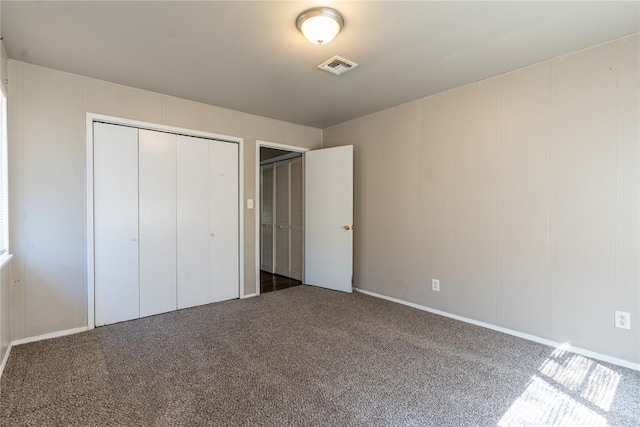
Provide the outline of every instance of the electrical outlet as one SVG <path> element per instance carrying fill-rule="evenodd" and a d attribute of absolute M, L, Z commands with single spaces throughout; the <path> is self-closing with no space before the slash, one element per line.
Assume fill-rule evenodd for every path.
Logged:
<path fill-rule="evenodd" d="M 432 290 L 435 291 L 440 291 L 440 281 L 437 279 L 432 279 Z"/>
<path fill-rule="evenodd" d="M 630 312 L 615 311 L 615 327 L 617 328 L 626 329 L 630 329 Z"/>

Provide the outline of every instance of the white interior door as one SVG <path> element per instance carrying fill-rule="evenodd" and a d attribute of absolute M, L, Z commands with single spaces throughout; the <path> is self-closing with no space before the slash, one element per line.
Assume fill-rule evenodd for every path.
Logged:
<path fill-rule="evenodd" d="M 209 279 L 210 295 L 210 302 L 214 302 L 239 298 L 239 251 L 238 178 L 238 145 L 220 141 L 209 141 L 209 236 L 209 253 L 210 275 Z"/>
<path fill-rule="evenodd" d="M 177 139 L 177 305 L 179 309 L 209 303 L 210 296 L 209 281 L 210 274 L 209 261 L 209 141 L 204 139 L 179 135 Z"/>
<path fill-rule="evenodd" d="M 305 184 L 305 231 L 304 272 L 306 284 L 352 293 L 353 252 L 353 145 L 339 147 L 305 152 L 304 156 Z"/>
<path fill-rule="evenodd" d="M 140 317 L 176 310 L 177 306 L 176 295 L 176 223 L 177 219 L 176 206 L 177 189 L 176 180 L 176 151 L 177 135 L 163 132 L 140 130 L 139 135 L 139 251 L 140 308 Z"/>
<path fill-rule="evenodd" d="M 97 326 L 138 318 L 139 314 L 139 301 L 138 214 L 138 129 L 128 127 L 98 123 L 94 123 L 94 228 L 95 322 Z"/>

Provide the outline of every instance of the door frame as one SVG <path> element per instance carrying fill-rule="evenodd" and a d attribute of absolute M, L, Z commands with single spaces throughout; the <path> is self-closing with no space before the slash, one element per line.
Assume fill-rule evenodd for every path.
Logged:
<path fill-rule="evenodd" d="M 260 163 L 260 148 L 262 147 L 273 148 L 292 152 L 303 153 L 309 151 L 309 148 L 300 147 L 261 140 L 256 140 L 255 163 L 255 194 L 254 198 L 255 220 L 255 277 L 255 293 L 252 295 L 247 295 L 244 297 L 256 296 L 260 295 L 260 252 L 261 238 L 260 229 L 261 221 L 260 186 L 261 182 Z M 304 276 L 302 281 L 304 284 Z"/>
<path fill-rule="evenodd" d="M 240 298 L 248 297 L 244 293 L 244 208 L 243 204 L 244 196 L 244 139 L 239 137 L 213 133 L 178 127 L 87 112 L 86 117 L 86 173 L 87 187 L 86 191 L 87 223 L 86 253 L 87 259 L 87 326 L 89 330 L 95 328 L 95 270 L 94 257 L 95 253 L 94 238 L 94 164 L 93 160 L 94 154 L 94 143 L 93 126 L 94 122 L 98 122 L 150 130 L 204 138 L 238 144 L 238 200 L 239 216 L 238 220 L 239 240 L 239 277 L 239 294 Z"/>

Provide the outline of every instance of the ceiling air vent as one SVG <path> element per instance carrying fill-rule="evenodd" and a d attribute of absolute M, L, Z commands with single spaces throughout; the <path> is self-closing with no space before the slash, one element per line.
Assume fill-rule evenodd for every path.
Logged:
<path fill-rule="evenodd" d="M 318 66 L 317 68 L 331 73 L 336 75 L 340 75 L 358 66 L 358 64 L 336 55 Z"/>

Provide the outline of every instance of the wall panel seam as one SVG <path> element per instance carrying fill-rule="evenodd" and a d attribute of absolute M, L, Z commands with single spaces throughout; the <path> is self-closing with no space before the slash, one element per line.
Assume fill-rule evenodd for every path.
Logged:
<path fill-rule="evenodd" d="M 547 327 L 548 335 L 551 339 L 555 339 L 555 308 L 553 300 L 555 290 L 554 248 L 555 241 L 554 236 L 555 231 L 554 227 L 555 223 L 555 170 L 556 164 L 555 160 L 556 140 L 557 76 L 558 59 L 549 63 L 549 70 L 550 74 L 549 85 L 550 97 L 549 120 L 549 152 L 548 156 L 549 168 L 549 187 L 547 213 L 547 289 Z"/>
<path fill-rule="evenodd" d="M 291 210 L 291 193 L 291 162 L 287 162 L 287 189 L 288 193 L 287 200 L 288 207 L 287 214 L 288 231 L 287 232 L 288 245 L 287 264 L 287 270 L 290 278 L 292 274 L 292 270 L 291 255 L 292 257 L 291 244 L 292 241 L 291 236 L 291 224 L 292 226 L 291 217 L 292 219 Z"/>
<path fill-rule="evenodd" d="M 502 193 L 503 153 L 503 131 L 502 120 L 503 98 L 503 81 L 504 77 L 498 79 L 497 85 L 498 97 L 497 101 L 498 105 L 496 122 L 497 148 L 496 152 L 497 156 L 497 162 L 496 181 L 495 185 L 496 191 L 495 211 L 496 253 L 496 263 L 495 267 L 496 281 L 496 293 L 495 297 L 496 303 L 496 312 L 495 314 L 496 324 L 500 325 L 502 316 L 501 310 L 502 266 L 501 252 L 502 244 L 502 229 L 501 224 L 502 216 L 501 212 L 502 202 Z"/>
<path fill-rule="evenodd" d="M 456 212 L 457 212 L 458 196 L 458 175 L 459 161 L 458 157 L 459 153 L 460 137 L 460 106 L 459 91 L 457 90 L 453 92 L 454 98 L 454 127 L 453 131 L 454 139 L 454 150 L 453 193 L 453 234 L 452 238 L 453 242 L 453 275 L 454 299 L 453 303 L 454 313 L 459 313 L 459 272 L 457 256 L 458 247 L 457 236 L 458 224 Z"/>
<path fill-rule="evenodd" d="M 636 147 L 640 146 L 640 143 L 637 139 L 640 135 L 640 87 L 637 87 L 637 92 L 638 96 L 636 98 L 635 105 L 637 117 L 636 116 Z M 638 280 L 638 275 L 640 272 L 640 225 L 637 229 L 636 258 L 637 264 L 636 273 L 636 280 Z M 636 43 L 637 46 L 635 54 L 639 61 L 636 64 L 636 85 L 640 84 L 640 79 L 637 75 L 640 71 L 640 51 L 640 33 L 635 36 L 637 38 Z M 640 150 L 637 150 L 637 160 L 638 162 L 636 168 L 636 183 L 640 190 L 640 174 L 637 170 L 640 166 Z M 638 191 L 636 200 L 638 209 L 640 207 L 640 191 Z M 636 333 L 638 341 L 640 343 L 640 328 L 636 327 L 637 332 Z M 640 218 L 640 213 L 636 209 L 636 222 Z M 638 308 L 640 312 L 640 292 L 638 292 Z M 640 362 L 640 349 L 639 347 L 637 358 Z"/>
<path fill-rule="evenodd" d="M 21 111 L 19 115 L 19 140 L 20 148 L 18 152 L 20 156 L 18 164 L 20 172 L 19 174 L 20 180 L 18 198 L 18 216 L 17 223 L 20 230 L 24 227 L 22 223 L 24 216 L 24 198 L 19 195 L 24 194 L 25 172 L 25 153 L 24 149 L 25 145 L 24 118 L 26 109 L 25 106 L 25 85 L 26 73 L 25 66 L 22 62 L 20 65 L 21 71 L 20 104 Z M 20 334 L 21 338 L 25 335 L 26 319 L 25 288 L 26 282 L 25 278 L 26 272 L 24 263 L 20 262 L 19 266 L 18 287 L 18 293 L 20 296 Z M 17 233 L 21 236 L 20 247 L 25 247 L 23 233 Z M 17 258 L 21 261 L 21 256 Z"/>
<path fill-rule="evenodd" d="M 78 265 L 81 267 L 77 271 L 76 283 L 81 284 L 81 297 L 82 301 L 87 301 L 87 284 L 86 280 L 87 276 L 86 245 L 85 247 L 86 238 L 84 238 L 86 231 L 86 221 L 89 219 L 84 216 L 84 209 L 86 206 L 86 182 L 84 186 L 86 175 L 86 170 L 83 169 L 86 165 L 86 152 L 80 150 L 78 154 L 78 165 L 81 165 L 76 170 L 76 186 L 78 193 L 83 195 L 76 200 L 77 206 L 77 212 L 81 212 L 79 220 L 80 227 L 77 228 L 77 233 Z M 78 108 L 77 114 L 83 118 L 78 121 L 77 138 L 78 141 L 83 141 L 82 147 L 86 150 L 86 141 L 84 140 L 86 133 L 86 124 L 84 114 L 84 90 L 85 80 L 81 79 L 77 83 L 79 91 Z M 88 307 L 86 307 L 84 312 L 77 312 L 77 325 L 83 325 L 87 319 Z"/>
<path fill-rule="evenodd" d="M 613 273 L 614 283 L 613 305 L 609 313 L 615 313 L 616 307 L 623 308 L 620 304 L 624 299 L 624 290 L 621 278 L 624 260 L 622 240 L 624 223 L 622 220 L 622 208 L 624 204 L 624 163 L 621 155 L 624 145 L 624 97 L 621 93 L 621 88 L 624 88 L 625 72 L 623 50 L 624 40 L 618 41 L 616 48 L 616 71 L 615 75 L 616 91 L 616 131 L 615 150 L 614 213 L 614 269 Z M 623 353 L 624 347 L 623 335 L 620 330 L 615 329 L 612 335 L 613 347 L 613 354 L 617 356 Z"/>
<path fill-rule="evenodd" d="M 140 233 L 141 227 L 140 216 L 140 181 L 141 177 L 140 170 L 140 128 L 136 132 L 136 162 L 138 166 L 137 169 L 137 214 L 137 255 L 138 259 L 137 266 L 138 296 L 138 316 L 141 316 L 141 268 Z M 176 265 L 176 272 L 177 270 L 177 263 Z M 177 287 L 177 281 L 176 283 L 176 289 Z"/>
<path fill-rule="evenodd" d="M 418 109 L 418 145 L 417 149 L 418 161 L 418 209 L 420 209 L 424 206 L 423 199 L 423 141 L 423 103 L 416 100 Z M 422 278 L 421 283 L 416 284 L 419 286 L 418 293 L 421 301 L 426 301 L 426 284 L 428 280 L 425 274 L 423 265 L 427 265 L 427 260 L 424 259 L 424 245 L 423 241 L 425 237 L 424 228 L 425 230 L 424 221 L 419 220 L 418 225 L 418 231 L 419 235 L 418 240 L 418 277 Z"/>
<path fill-rule="evenodd" d="M 390 189 L 390 208 L 388 213 L 390 224 L 400 224 L 396 219 L 398 210 L 396 204 L 397 200 L 396 196 L 397 192 L 395 190 L 397 181 L 395 163 L 396 158 L 395 153 L 396 149 L 395 138 L 389 138 L 390 149 L 389 152 L 389 165 L 391 182 Z M 396 264 L 397 260 L 398 247 L 397 234 L 394 232 L 389 233 L 389 230 L 395 230 L 395 227 L 387 230 L 390 246 L 390 256 L 385 257 L 389 265 L 389 269 L 392 273 L 391 276 L 395 276 L 399 271 Z M 389 109 L 391 125 L 390 128 L 395 130 L 395 124 L 397 107 Z M 383 137 L 381 144 L 381 149 L 384 154 L 384 147 L 386 142 Z M 398 295 L 398 287 L 392 291 L 394 295 Z M 394 277 L 395 284 L 397 284 L 398 277 Z M 388 272 L 385 280 L 390 277 Z M 382 289 L 381 285 L 378 289 Z M 385 131 L 385 136 L 388 136 Z"/>
<path fill-rule="evenodd" d="M 211 175 L 212 173 L 211 160 L 212 144 L 207 142 L 207 192 L 208 201 L 207 204 L 207 211 L 208 215 L 207 218 L 208 228 L 207 232 L 208 240 L 208 261 L 207 263 L 208 273 L 207 277 L 208 281 L 208 285 L 207 289 L 209 302 L 213 297 L 213 292 L 212 290 L 215 285 L 215 281 L 212 280 L 212 272 L 211 251 L 212 253 L 211 244 L 211 240 L 210 236 L 213 228 L 212 219 L 213 216 L 211 198 L 211 185 L 212 179 Z"/>

